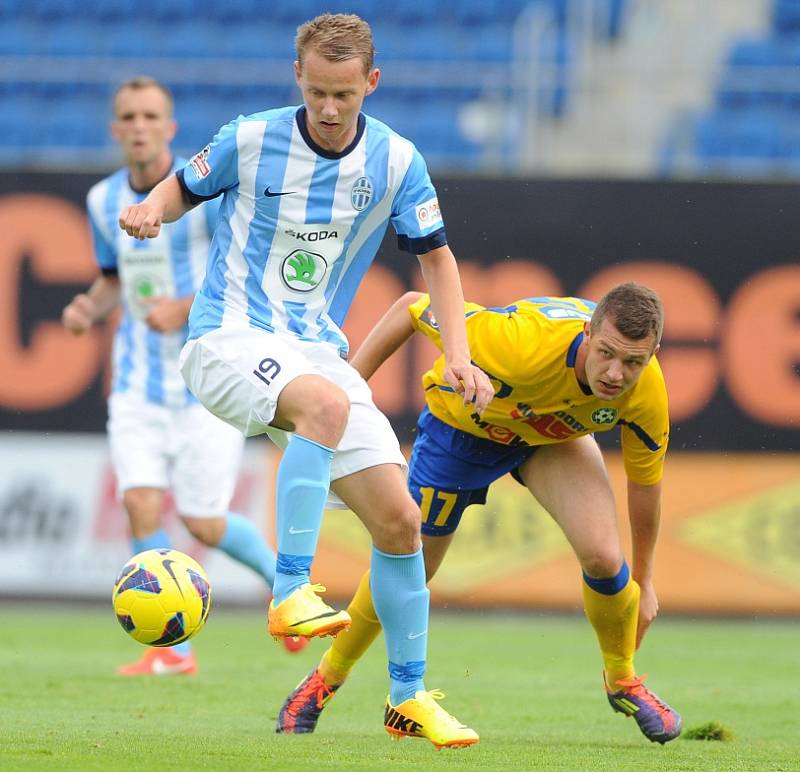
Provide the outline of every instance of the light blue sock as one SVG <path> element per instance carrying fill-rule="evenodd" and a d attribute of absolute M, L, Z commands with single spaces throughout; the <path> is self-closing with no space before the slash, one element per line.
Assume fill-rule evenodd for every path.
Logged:
<path fill-rule="evenodd" d="M 277 560 L 273 592 L 274 604 L 279 604 L 297 588 L 309 582 L 311 564 L 315 553 L 330 481 L 330 467 L 333 456 L 333 450 L 299 435 L 293 435 L 285 451 L 279 467 L 276 482 Z"/>
<path fill-rule="evenodd" d="M 389 662 L 390 688 L 390 699 L 393 706 L 415 696 L 416 692 L 424 689 L 424 677 L 426 662 L 429 603 L 429 592 L 426 586 L 424 562 L 421 549 L 412 554 L 396 555 L 384 553 L 373 547 L 371 564 L 370 585 L 374 608 L 384 630 Z"/>
<path fill-rule="evenodd" d="M 226 528 L 221 540 L 216 547 L 237 561 L 247 566 L 262 576 L 271 592 L 275 576 L 276 560 L 276 555 L 266 543 L 263 536 L 251 521 L 239 514 L 229 512 L 226 516 Z"/>
<path fill-rule="evenodd" d="M 168 549 L 172 547 L 170 538 L 165 529 L 162 528 L 147 536 L 139 538 L 132 537 L 133 554 L 137 554 L 140 552 L 151 549 Z"/>
<path fill-rule="evenodd" d="M 139 538 L 132 538 L 132 543 L 134 554 L 151 549 L 168 549 L 172 547 L 171 541 L 169 536 L 165 529 L 162 528 L 147 536 Z M 178 654 L 185 656 L 191 652 L 191 645 L 188 641 L 169 647 Z"/>

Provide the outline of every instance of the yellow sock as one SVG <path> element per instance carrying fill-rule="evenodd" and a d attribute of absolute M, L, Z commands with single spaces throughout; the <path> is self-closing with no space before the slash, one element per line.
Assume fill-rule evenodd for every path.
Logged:
<path fill-rule="evenodd" d="M 361 579 L 357 590 L 347 609 L 352 619 L 351 627 L 345 632 L 339 634 L 334 640 L 331 646 L 324 654 L 318 668 L 326 683 L 330 685 L 340 684 L 346 679 L 355 664 L 369 647 L 381 631 L 381 626 L 374 609 L 371 596 L 369 582 L 370 574 L 368 570 Z"/>
<path fill-rule="evenodd" d="M 596 633 L 601 651 L 608 685 L 613 691 L 617 691 L 616 680 L 633 677 L 635 673 L 633 659 L 634 655 L 639 608 L 640 587 L 633 579 L 629 578 L 625 586 L 615 594 L 605 594 L 594 590 L 583 580 L 583 596 L 585 612 Z"/>

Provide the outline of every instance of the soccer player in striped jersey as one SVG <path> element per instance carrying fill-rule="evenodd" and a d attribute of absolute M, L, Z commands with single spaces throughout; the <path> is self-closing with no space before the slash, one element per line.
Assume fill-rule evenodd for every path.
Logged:
<path fill-rule="evenodd" d="M 144 202 L 120 212 L 120 226 L 130 235 L 147 239 L 158 234 L 162 223 L 175 221 L 200 202 L 223 196 L 206 278 L 190 313 L 190 339 L 182 352 L 182 371 L 191 389 L 210 410 L 248 435 L 266 433 L 286 448 L 278 470 L 276 496 L 278 557 L 273 599 L 268 610 L 268 628 L 273 637 L 335 635 L 350 626 L 350 615 L 327 606 L 319 595 L 325 589 L 309 581 L 328 488 L 361 518 L 373 538 L 371 585 L 375 608 L 386 633 L 390 681 L 387 731 L 396 735 L 398 726 L 411 727 L 439 747 L 475 744 L 478 735 L 448 714 L 424 686 L 429 599 L 420 544 L 419 508 L 408 493 L 403 472 L 406 463 L 387 418 L 376 409 L 366 383 L 346 361 L 348 345 L 341 327 L 359 283 L 374 258 L 389 221 L 397 232 L 400 249 L 418 257 L 440 323 L 445 357 L 444 377 L 459 397 L 480 413 L 494 394 L 487 376 L 471 363 L 463 316 L 463 296 L 455 258 L 449 249 L 437 198 L 424 161 L 412 143 L 360 111 L 364 100 L 379 84 L 370 25 L 355 15 L 324 14 L 298 27 L 295 78 L 303 96 L 303 105 L 272 109 L 232 121 L 183 169 L 157 186 Z"/>
<path fill-rule="evenodd" d="M 178 356 L 187 336 L 187 319 L 191 302 L 203 278 L 218 207 L 214 201 L 197 208 L 186 219 L 165 228 L 158 238 L 144 243 L 121 232 L 116 219 L 122 206 L 143 200 L 153 186 L 185 164 L 171 155 L 170 144 L 176 130 L 171 92 L 150 77 L 139 77 L 123 83 L 115 93 L 112 131 L 125 156 L 126 166 L 95 185 L 88 194 L 88 210 L 96 258 L 102 273 L 85 293 L 78 294 L 63 311 L 63 324 L 75 334 L 82 334 L 121 304 L 122 313 L 113 348 L 113 374 L 108 427 L 112 458 L 119 491 L 129 519 L 134 552 L 171 545 L 161 522 L 165 490 L 171 486 L 179 515 L 191 533 L 204 544 L 217 547 L 260 574 L 271 593 L 276 557 L 249 519 L 228 511 L 242 452 L 243 436 L 206 410 L 187 389 L 178 368 Z M 198 667 L 189 642 L 169 648 L 150 648 L 140 660 L 118 670 L 122 675 L 194 673 Z M 303 646 L 289 639 L 289 649 Z"/>
<path fill-rule="evenodd" d="M 653 583 L 653 564 L 660 512 L 662 470 L 669 430 L 666 387 L 656 356 L 663 327 L 663 313 L 659 297 L 650 289 L 630 282 L 613 288 L 599 303 L 568 297 L 532 297 L 503 308 L 485 308 L 472 302 L 464 305 L 472 359 L 491 377 L 497 393 L 482 416 L 462 403 L 443 376 L 441 357 L 423 377 L 427 405 L 419 418 L 410 464 L 409 487 L 422 512 L 422 537 L 428 579 L 434 575 L 453 539 L 466 506 L 485 503 L 490 484 L 508 472 L 525 485 L 562 528 L 582 567 L 584 608 L 601 646 L 607 697 L 614 710 L 633 717 L 646 738 L 662 744 L 680 735 L 681 717 L 648 689 L 634 669 L 634 652 L 659 609 Z M 323 708 L 380 631 L 365 576 L 348 610 L 353 620 L 352 628 L 335 641 L 318 666 L 287 699 L 278 717 L 278 733 L 312 733 Z M 414 331 L 426 335 L 441 349 L 438 325 L 427 296 L 410 292 L 399 300 L 373 329 L 351 362 L 367 379 Z M 592 434 L 621 427 L 622 449 L 628 483 L 628 506 L 633 548 L 632 572 L 625 560 L 618 535 L 616 507 L 601 453 Z"/>

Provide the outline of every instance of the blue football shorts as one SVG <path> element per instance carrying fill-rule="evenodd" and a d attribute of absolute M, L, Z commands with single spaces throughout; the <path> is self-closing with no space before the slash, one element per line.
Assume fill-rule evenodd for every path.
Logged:
<path fill-rule="evenodd" d="M 408 486 L 412 496 L 420 507 L 422 515 L 422 534 L 441 537 L 455 531 L 467 506 L 474 504 L 485 504 L 489 485 L 509 472 L 522 483 L 515 470 L 536 451 L 536 446 L 521 445 L 512 447 L 475 436 L 447 424 L 434 416 L 426 406 L 418 419 L 416 439 L 413 446 L 409 465 Z"/>

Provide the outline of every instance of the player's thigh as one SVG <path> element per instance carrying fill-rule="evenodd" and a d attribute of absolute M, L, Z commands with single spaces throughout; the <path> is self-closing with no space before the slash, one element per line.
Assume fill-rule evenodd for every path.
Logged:
<path fill-rule="evenodd" d="M 175 412 L 174 430 L 175 434 L 176 452 L 171 478 L 171 485 L 175 498 L 177 512 L 183 517 L 218 517 L 226 514 L 234 491 L 241 463 L 244 441 L 242 433 L 210 413 L 201 404 L 195 404 Z"/>
<path fill-rule="evenodd" d="M 186 343 L 181 353 L 180 366 L 183 377 L 191 391 L 210 412 L 233 426 L 247 437 L 264 433 L 275 417 L 279 398 L 284 388 L 295 379 L 305 375 L 321 376 L 310 356 L 311 347 L 287 336 L 276 335 L 257 328 L 232 329 L 219 328 Z"/>
<path fill-rule="evenodd" d="M 542 446 L 519 468 L 519 475 L 531 492 L 561 527 L 583 567 L 590 575 L 605 574 L 619 567 L 621 552 L 618 532 L 616 504 L 601 451 L 593 438 L 587 435 L 570 441 Z"/>
<path fill-rule="evenodd" d="M 408 554 L 419 549 L 420 545 L 419 529 L 420 525 L 419 510 L 408 492 L 404 472 L 399 464 L 384 463 L 357 471 L 336 480 L 331 485 L 333 491 L 362 521 L 369 532 L 377 549 L 392 554 Z"/>
<path fill-rule="evenodd" d="M 113 393 L 108 402 L 109 416 L 107 426 L 112 464 L 117 480 L 117 490 L 121 498 L 126 490 L 134 488 L 154 488 L 163 489 L 168 487 L 171 444 L 171 431 L 169 411 L 162 406 L 152 404 L 132 393 Z"/>

